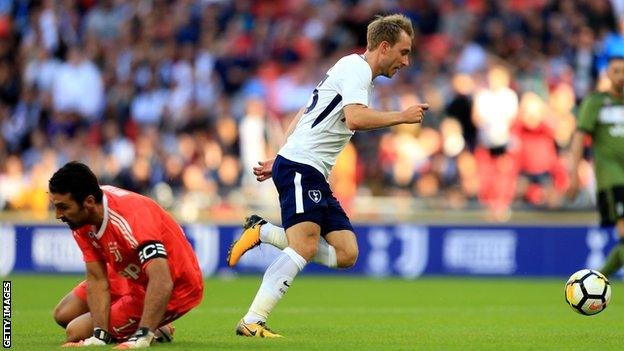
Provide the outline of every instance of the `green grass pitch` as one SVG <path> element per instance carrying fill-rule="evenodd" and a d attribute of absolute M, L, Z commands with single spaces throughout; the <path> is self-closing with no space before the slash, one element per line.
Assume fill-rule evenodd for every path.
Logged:
<path fill-rule="evenodd" d="M 423 278 L 415 280 L 379 279 L 352 277 L 299 277 L 268 320 L 271 327 L 284 335 L 283 339 L 253 339 L 234 336 L 234 327 L 246 310 L 260 283 L 260 275 L 230 279 L 206 279 L 204 300 L 200 306 L 174 323 L 177 329 L 174 344 L 154 346 L 160 350 L 491 350 L 621 350 L 624 339 L 624 308 L 621 302 L 624 291 L 624 283 L 612 283 L 613 293 L 611 305 L 599 315 L 588 317 L 574 313 L 565 303 L 563 289 L 565 279 L 513 279 Z M 19 275 L 6 278 L 13 281 L 12 350 L 48 350 L 59 349 L 64 340 L 64 331 L 52 321 L 51 312 L 57 301 L 81 280 L 81 276 Z M 98 351 L 113 347 L 97 347 Z"/>

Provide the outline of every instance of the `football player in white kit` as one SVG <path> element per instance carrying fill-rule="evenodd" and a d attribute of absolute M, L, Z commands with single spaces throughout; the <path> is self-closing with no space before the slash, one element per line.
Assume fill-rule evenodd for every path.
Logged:
<path fill-rule="evenodd" d="M 247 219 L 240 239 L 233 244 L 228 255 L 228 264 L 233 267 L 245 252 L 264 241 L 284 250 L 267 269 L 258 292 L 248 312 L 240 321 L 236 330 L 237 335 L 256 337 L 281 337 L 265 325 L 269 314 L 291 285 L 295 277 L 310 260 L 331 267 L 347 268 L 355 264 L 358 254 L 357 242 L 349 219 L 332 193 L 327 180 L 338 155 L 349 141 L 355 131 L 382 128 L 404 123 L 421 123 L 428 104 L 416 104 L 403 111 L 382 112 L 369 108 L 373 86 L 372 81 L 378 76 L 392 77 L 398 70 L 408 65 L 414 34 L 411 21 L 403 15 L 395 14 L 387 16 L 379 16 L 367 26 L 367 50 L 363 55 L 353 54 L 341 58 L 327 73 L 314 90 L 307 107 L 300 110 L 289 127 L 287 140 L 274 159 L 262 162 L 253 170 L 258 181 L 264 181 L 272 177 L 279 194 L 283 229 L 271 224 L 255 214 Z"/>

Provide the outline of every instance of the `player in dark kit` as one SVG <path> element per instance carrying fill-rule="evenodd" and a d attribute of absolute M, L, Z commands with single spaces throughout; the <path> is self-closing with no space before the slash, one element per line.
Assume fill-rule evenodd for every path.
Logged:
<path fill-rule="evenodd" d="M 568 193 L 569 197 L 574 198 L 578 191 L 578 166 L 582 155 L 584 138 L 588 135 L 592 137 L 592 146 L 597 187 L 597 204 L 601 219 L 601 225 L 605 227 L 615 226 L 620 238 L 618 244 L 612 250 L 600 271 L 606 276 L 610 276 L 624 265 L 624 56 L 612 56 L 609 61 L 607 75 L 612 84 L 608 92 L 596 92 L 584 98 L 579 114 L 577 130 L 573 137 L 571 149 L 572 154 L 571 183 Z"/>
<path fill-rule="evenodd" d="M 117 341 L 125 341 L 116 347 L 120 349 L 149 347 L 154 339 L 154 330 L 182 316 L 201 302 L 203 291 L 202 275 L 195 255 L 181 228 L 172 217 L 153 200 L 132 192 L 109 186 L 100 186 L 96 177 L 86 165 L 74 161 L 66 164 L 53 175 L 49 182 L 50 196 L 56 211 L 56 217 L 69 225 L 83 254 L 87 273 L 87 302 L 90 312 L 73 320 L 68 327 L 68 346 L 80 346 L 103 345 Z M 112 302 L 107 274 L 107 264 L 128 282 L 129 294 Z"/>

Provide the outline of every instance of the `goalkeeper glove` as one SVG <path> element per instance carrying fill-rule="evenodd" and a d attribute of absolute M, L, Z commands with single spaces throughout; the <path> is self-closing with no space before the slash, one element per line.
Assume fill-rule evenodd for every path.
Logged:
<path fill-rule="evenodd" d="M 73 347 L 96 346 L 102 346 L 111 343 L 113 340 L 108 332 L 98 327 L 96 327 L 93 332 L 93 336 L 87 339 L 76 342 L 69 342 L 63 345 L 63 347 Z"/>
<path fill-rule="evenodd" d="M 140 327 L 127 341 L 118 345 L 115 349 L 125 349 L 144 348 L 149 347 L 154 339 L 154 333 L 149 328 L 145 327 Z"/>

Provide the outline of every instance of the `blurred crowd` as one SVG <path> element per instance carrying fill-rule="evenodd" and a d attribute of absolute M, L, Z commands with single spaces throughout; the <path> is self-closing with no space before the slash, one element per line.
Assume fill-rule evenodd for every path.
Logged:
<path fill-rule="evenodd" d="M 624 52 L 624 0 L 235 0 L 45 0 L 41 1 L 3 0 L 0 9 L 0 209 L 48 210 L 47 179 L 64 162 L 75 159 L 88 163 L 103 182 L 146 194 L 190 220 L 207 211 L 216 212 L 275 201 L 271 182 L 256 183 L 250 168 L 258 161 L 272 157 L 284 140 L 285 130 L 297 110 L 307 104 L 310 94 L 327 69 L 341 56 L 366 50 L 366 24 L 377 14 L 401 12 L 411 18 L 417 32 L 410 66 L 391 79 L 377 78 L 373 107 L 383 110 L 398 110 L 420 101 L 431 104 L 424 125 L 403 125 L 388 129 L 357 133 L 339 159 L 330 181 L 337 196 L 348 210 L 358 196 L 387 196 L 417 199 L 428 207 L 453 210 L 485 208 L 492 220 L 505 220 L 513 208 L 557 209 L 570 206 L 563 196 L 568 182 L 568 145 L 575 126 L 575 114 L 579 101 L 593 90 L 609 87 L 604 75 L 607 55 Z M 592 207 L 593 179 L 589 154 L 580 169 L 584 193 L 576 205 Z"/>

